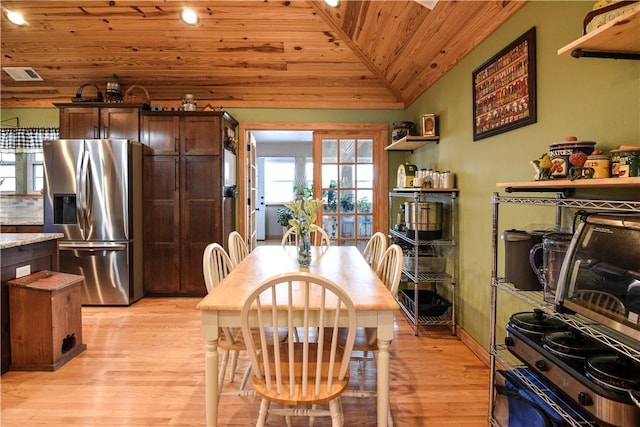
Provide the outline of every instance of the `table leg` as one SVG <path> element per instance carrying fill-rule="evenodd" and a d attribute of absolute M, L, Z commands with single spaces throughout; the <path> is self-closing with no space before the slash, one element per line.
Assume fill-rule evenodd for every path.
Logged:
<path fill-rule="evenodd" d="M 378 340 L 377 371 L 377 427 L 387 427 L 387 423 L 389 407 L 389 385 L 390 355 L 389 351 L 390 341 L 386 340 Z"/>
<path fill-rule="evenodd" d="M 212 427 L 216 427 L 217 424 L 219 396 L 218 383 L 218 378 L 219 354 L 217 350 L 218 340 L 211 340 L 206 342 L 205 365 L 205 385 L 206 425 Z"/>
<path fill-rule="evenodd" d="M 377 427 L 388 427 L 389 405 L 390 373 L 390 343 L 393 336 L 393 312 L 385 312 L 378 315 L 377 342 L 378 349 L 377 360 Z"/>

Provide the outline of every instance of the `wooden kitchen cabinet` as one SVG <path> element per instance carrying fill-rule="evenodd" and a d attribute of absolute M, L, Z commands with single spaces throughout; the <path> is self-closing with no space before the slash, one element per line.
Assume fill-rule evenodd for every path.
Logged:
<path fill-rule="evenodd" d="M 140 112 L 143 105 L 119 105 L 99 103 L 93 104 L 83 103 L 81 104 L 54 104 L 60 110 L 60 138 L 75 139 L 129 139 L 135 141 L 140 141 Z"/>
<path fill-rule="evenodd" d="M 1 270 L 0 305 L 0 318 L 1 340 L 0 350 L 1 372 L 4 373 L 9 370 L 11 359 L 11 347 L 9 305 L 8 281 L 12 280 L 16 278 L 16 269 L 22 267 L 29 266 L 31 272 L 46 270 L 57 270 L 59 266 L 57 239 L 52 237 L 49 240 L 43 236 L 39 241 L 25 237 L 24 242 L 17 246 L 2 248 L 0 256 L 2 260 Z"/>
<path fill-rule="evenodd" d="M 205 246 L 213 242 L 224 244 L 227 237 L 224 230 L 223 177 L 223 143 L 227 128 L 235 129 L 237 122 L 224 112 L 149 112 L 142 115 L 142 141 L 146 146 L 144 166 L 144 286 L 146 295 L 170 295 L 201 296 L 207 294 L 202 271 L 202 256 Z"/>

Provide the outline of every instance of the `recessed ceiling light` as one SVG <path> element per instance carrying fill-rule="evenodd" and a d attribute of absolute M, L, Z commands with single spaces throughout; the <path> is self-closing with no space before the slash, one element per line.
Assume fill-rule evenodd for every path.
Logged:
<path fill-rule="evenodd" d="M 340 3 L 340 1 L 338 0 L 324 0 L 325 2 L 328 6 L 336 8 L 339 7 Z"/>
<path fill-rule="evenodd" d="M 10 21 L 16 25 L 21 26 L 25 25 L 26 23 L 25 19 L 23 18 L 22 14 L 21 14 L 17 12 L 6 10 L 5 15 L 9 21 Z"/>
<path fill-rule="evenodd" d="M 194 25 L 198 24 L 199 20 L 199 18 L 197 14 L 194 10 L 186 8 L 181 11 L 181 12 L 180 16 L 183 21 L 184 22 L 189 25 Z"/>

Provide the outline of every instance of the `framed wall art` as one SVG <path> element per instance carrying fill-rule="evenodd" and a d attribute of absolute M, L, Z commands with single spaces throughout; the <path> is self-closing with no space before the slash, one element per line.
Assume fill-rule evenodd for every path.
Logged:
<path fill-rule="evenodd" d="M 474 141 L 492 136 L 537 122 L 536 99 L 536 49 L 535 42 L 536 34 L 534 26 L 472 72 L 473 99 L 473 137 Z"/>
<path fill-rule="evenodd" d="M 436 136 L 436 114 L 423 114 L 422 117 L 422 136 L 427 137 L 431 137 Z"/>

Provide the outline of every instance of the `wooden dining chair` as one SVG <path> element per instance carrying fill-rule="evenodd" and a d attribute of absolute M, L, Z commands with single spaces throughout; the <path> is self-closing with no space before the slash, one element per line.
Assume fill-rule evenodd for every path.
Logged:
<path fill-rule="evenodd" d="M 211 292 L 217 284 L 223 280 L 233 269 L 232 261 L 227 253 L 221 245 L 217 243 L 211 243 L 205 247 L 203 258 L 203 273 L 206 287 L 208 292 Z M 237 367 L 237 363 L 240 352 L 246 350 L 246 346 L 240 329 L 234 329 L 228 328 L 222 328 L 218 345 L 223 351 L 218 381 L 218 389 L 222 391 L 223 387 L 230 354 L 231 356 L 230 383 L 234 382 L 235 374 Z M 239 391 L 244 391 L 251 371 L 247 369 L 240 384 Z"/>
<path fill-rule="evenodd" d="M 370 239 L 365 247 L 363 251 L 363 255 L 365 259 L 372 268 L 376 270 L 380 260 L 383 254 L 387 248 L 387 237 L 384 233 L 380 232 L 376 232 Z"/>
<path fill-rule="evenodd" d="M 324 248 L 328 248 L 331 244 L 330 239 L 326 231 L 319 227 L 315 231 L 311 232 L 311 244 L 314 246 L 320 246 Z M 298 235 L 294 227 L 290 227 L 285 233 L 281 241 L 281 245 L 284 247 L 292 246 L 297 248 L 298 242 Z"/>
<path fill-rule="evenodd" d="M 340 398 L 349 383 L 349 364 L 356 331 L 356 314 L 354 305 L 349 295 L 331 280 L 308 272 L 292 272 L 275 276 L 261 283 L 249 296 L 244 303 L 241 312 L 242 329 L 252 367 L 252 382 L 254 390 L 262 399 L 256 426 L 264 426 L 268 414 L 285 416 L 288 426 L 292 416 L 331 416 L 333 427 L 343 426 L 344 422 Z M 273 328 L 286 328 L 289 336 L 285 342 L 274 345 L 267 340 L 268 331 Z M 346 315 L 346 339 L 340 343 L 337 334 L 340 318 Z M 293 340 L 294 326 L 301 326 L 303 331 L 318 330 L 319 337 L 304 332 L 298 341 Z M 329 409 L 319 409 L 316 405 L 329 402 Z M 284 408 L 271 408 L 271 403 L 281 404 Z M 325 330 L 331 338 L 325 339 Z"/>
<path fill-rule="evenodd" d="M 403 260 L 403 253 L 401 248 L 398 244 L 393 244 L 387 248 L 383 254 L 377 267 L 376 272 L 391 294 L 395 297 L 397 296 L 401 274 L 402 274 Z"/>
<path fill-rule="evenodd" d="M 229 256 L 233 267 L 237 266 L 248 254 L 248 248 L 246 243 L 242 236 L 237 231 L 233 231 L 228 235 L 228 240 Z"/>

